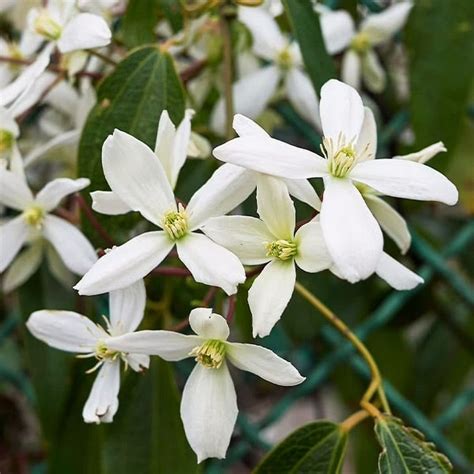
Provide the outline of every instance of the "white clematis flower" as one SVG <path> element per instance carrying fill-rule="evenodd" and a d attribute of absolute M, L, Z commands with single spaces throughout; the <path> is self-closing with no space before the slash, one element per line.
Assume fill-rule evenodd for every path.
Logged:
<path fill-rule="evenodd" d="M 63 54 L 81 50 L 100 47 L 108 45 L 111 39 L 111 32 L 105 20 L 97 15 L 89 13 L 79 13 L 75 6 L 75 2 L 62 0 L 49 0 L 46 7 L 33 8 L 28 12 L 27 19 L 29 35 L 23 40 L 27 45 L 28 50 L 33 51 L 37 50 L 43 42 L 48 41 L 46 45 L 33 63 L 29 66 L 12 82 L 0 90 L 0 105 L 6 105 L 11 103 L 28 92 L 36 80 L 45 70 L 49 64 L 51 55 L 55 47 Z"/>
<path fill-rule="evenodd" d="M 104 318 L 107 325 L 106 329 L 93 323 L 90 319 L 80 314 L 70 311 L 43 310 L 34 312 L 29 318 L 26 325 L 30 332 L 37 338 L 52 347 L 69 352 L 78 353 L 79 358 L 95 357 L 97 364 L 86 372 L 91 373 L 99 369 L 89 396 L 84 406 L 82 414 L 86 423 L 112 422 L 114 416 L 118 409 L 118 394 L 120 387 L 120 360 L 137 372 L 149 367 L 149 357 L 145 355 L 113 350 L 108 347 L 107 342 L 114 337 L 134 332 L 142 320 L 145 308 L 146 296 L 144 283 L 141 279 L 131 286 L 111 293 L 109 297 L 110 319 Z"/>
<path fill-rule="evenodd" d="M 6 169 L 0 169 L 0 204 L 21 212 L 21 213 L 0 226 L 0 240 L 2 244 L 0 250 L 0 273 L 6 269 L 26 242 L 41 237 L 49 241 L 61 258 L 67 268 L 76 274 L 83 275 L 94 263 L 97 259 L 96 253 L 90 243 L 79 230 L 67 221 L 52 214 L 53 211 L 64 197 L 87 187 L 90 183 L 89 179 L 82 178 L 74 180 L 63 178 L 56 179 L 50 182 L 34 196 L 23 178 Z M 32 264 L 29 258 L 22 263 L 27 266 Z M 28 272 L 28 269 L 17 268 L 17 272 Z"/>
<path fill-rule="evenodd" d="M 141 331 L 112 339 L 107 342 L 107 346 L 112 350 L 159 356 L 168 361 L 176 361 L 194 356 L 197 362 L 185 386 L 181 401 L 181 416 L 188 441 L 198 458 L 198 463 L 210 457 L 225 458 L 238 413 L 235 389 L 227 365 L 227 361 L 239 369 L 251 372 L 272 383 L 284 386 L 291 386 L 299 384 L 305 380 L 293 365 L 275 354 L 270 350 L 256 345 L 228 342 L 229 328 L 225 319 L 208 308 L 198 308 L 191 311 L 189 319 L 191 328 L 197 335 L 186 335 L 169 331 Z"/>
<path fill-rule="evenodd" d="M 253 51 L 257 57 L 270 63 L 254 72 L 247 74 L 237 81 L 233 86 L 234 108 L 236 112 L 255 119 L 262 113 L 275 93 L 279 84 L 283 78 L 287 97 L 296 110 L 308 121 L 319 129 L 318 100 L 311 82 L 307 75 L 303 70 L 303 64 L 299 47 L 295 41 L 291 42 L 281 32 L 277 23 L 268 11 L 262 7 L 239 7 L 239 18 L 251 31 L 253 39 Z M 221 135 L 224 131 L 225 117 L 225 105 L 222 98 L 216 105 L 211 118 L 211 128 Z"/>
<path fill-rule="evenodd" d="M 257 196 L 258 211 L 260 219 L 244 216 L 224 216 L 211 219 L 203 226 L 203 232 L 220 245 L 225 247 L 238 256 L 242 263 L 246 265 L 268 264 L 255 280 L 249 292 L 248 299 L 253 321 L 253 336 L 267 336 L 283 313 L 293 293 L 296 279 L 296 269 L 295 264 L 305 271 L 313 273 L 328 269 L 332 266 L 332 261 L 326 248 L 319 221 L 312 221 L 304 225 L 295 233 L 295 209 L 287 188 L 283 180 L 262 174 L 258 179 Z"/>
<path fill-rule="evenodd" d="M 376 93 L 380 92 L 385 88 L 386 80 L 386 74 L 379 60 L 374 48 L 387 41 L 391 38 L 403 27 L 407 20 L 410 11 L 414 3 L 410 1 L 402 1 L 392 5 L 379 13 L 368 15 L 361 23 L 357 32 L 350 14 L 344 11 L 334 11 L 318 6 L 321 15 L 320 20 L 327 51 L 331 54 L 336 54 L 348 48 L 343 55 L 342 64 L 342 81 L 360 90 L 362 79 L 369 90 Z"/>
<path fill-rule="evenodd" d="M 214 149 L 214 155 L 220 160 L 279 177 L 294 179 L 313 177 L 323 177 L 325 184 L 324 200 L 321 209 L 321 224 L 326 244 L 333 260 L 343 277 L 352 282 L 367 278 L 375 271 L 382 253 L 383 239 L 379 225 L 365 203 L 355 184 L 366 185 L 378 192 L 389 196 L 420 200 L 431 200 L 453 205 L 457 202 L 458 192 L 455 186 L 439 172 L 420 163 L 402 159 L 386 159 L 366 160 L 373 152 L 364 137 L 366 130 L 362 127 L 364 120 L 364 108 L 359 94 L 351 87 L 336 80 L 330 80 L 322 87 L 320 109 L 324 136 L 323 140 L 325 159 L 315 153 L 295 147 L 271 138 L 249 136 L 236 138 Z"/>
<path fill-rule="evenodd" d="M 20 133 L 19 127 L 12 113 L 4 107 L 0 106 L 0 167 L 8 169 L 17 174 L 24 177 L 23 162 L 22 157 L 19 149 L 17 143 Z"/>
<path fill-rule="evenodd" d="M 221 287 L 228 295 L 237 292 L 237 285 L 245 280 L 245 272 L 237 257 L 202 234 L 196 232 L 209 218 L 225 214 L 245 200 L 254 189 L 254 183 L 244 168 L 236 171 L 234 166 L 222 166 L 211 177 L 191 198 L 186 209 L 181 203 L 177 205 L 170 182 L 180 169 L 180 162 L 164 156 L 159 160 L 150 148 L 129 134 L 116 130 L 114 134 L 108 137 L 103 146 L 102 161 L 105 177 L 114 195 L 102 194 L 99 201 L 94 194 L 95 210 L 104 210 L 108 213 L 122 213 L 128 209 L 140 212 L 143 217 L 162 230 L 144 233 L 113 249 L 96 263 L 75 287 L 82 294 L 88 295 L 102 293 L 124 287 L 145 276 L 163 260 L 175 245 L 180 258 L 198 282 Z M 187 143 L 179 141 L 180 157 L 185 158 Z M 162 143 L 164 152 L 169 152 L 170 148 Z M 169 159 L 169 166 L 163 166 L 163 161 Z M 106 202 L 104 195 L 111 200 Z"/>

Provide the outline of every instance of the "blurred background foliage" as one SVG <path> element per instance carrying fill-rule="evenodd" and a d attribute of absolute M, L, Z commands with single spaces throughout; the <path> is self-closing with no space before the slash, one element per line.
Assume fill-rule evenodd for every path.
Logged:
<path fill-rule="evenodd" d="M 380 107 L 380 156 L 390 156 L 415 150 L 442 139 L 449 150 L 429 163 L 445 172 L 461 191 L 461 203 L 454 208 L 397 201 L 397 208 L 407 219 L 414 235 L 412 249 L 402 260 L 425 278 L 425 284 L 413 291 L 396 293 L 376 277 L 352 286 L 325 273 L 310 275 L 301 272 L 297 277 L 363 338 L 381 369 L 394 412 L 412 426 L 418 428 L 448 456 L 458 472 L 474 472 L 474 294 L 472 281 L 474 270 L 474 86 L 474 5 L 472 0 L 417 0 L 405 29 L 396 40 L 408 51 L 409 97 L 400 99 L 392 82 L 376 100 Z M 89 364 L 43 345 L 28 334 L 22 324 L 33 310 L 44 308 L 78 309 L 97 318 L 107 312 L 106 298 L 98 297 L 82 299 L 58 286 L 44 267 L 20 291 L 2 298 L 0 329 L 0 473 L 102 474 L 224 472 L 249 473 L 269 447 L 303 424 L 319 418 L 340 421 L 353 412 L 368 381 L 368 372 L 346 343 L 332 331 L 307 303 L 295 294 L 278 327 L 260 343 L 291 359 L 309 379 L 296 388 L 273 387 L 248 373 L 234 373 L 241 412 L 227 460 L 206 462 L 198 467 L 184 436 L 179 413 L 179 392 L 191 367 L 186 361 L 173 366 L 155 358 L 147 374 L 126 373 L 120 395 L 120 409 L 112 426 L 89 426 L 82 422 L 81 409 L 93 379 L 83 375 Z M 100 148 L 106 136 L 116 127 L 128 131 L 152 146 L 161 110 L 168 109 L 174 122 L 182 119 L 186 93 L 170 55 L 152 46 L 133 51 L 98 88 L 98 103 L 89 116 L 79 147 L 79 175 L 91 177 L 93 189 L 103 189 L 105 184 L 100 165 Z M 165 277 L 147 282 L 149 301 L 143 328 L 170 328 L 184 320 L 192 308 L 204 299 L 207 288 L 188 279 Z M 168 21 L 175 32 L 184 25 L 178 2 L 171 0 L 131 0 L 124 16 L 114 26 L 114 35 L 130 49 L 156 42 L 154 28 L 160 18 Z M 307 16 L 309 1 L 287 0 L 288 15 L 278 19 L 301 43 L 308 73 L 317 88 L 337 70 L 339 58 L 334 61 L 325 53 L 315 13 Z M 261 120 L 274 136 L 317 151 L 319 135 L 284 100 L 274 102 Z M 367 420 L 350 434 L 344 473 L 375 473 L 380 449 L 373 434 L 373 424 Z M 187 161 L 176 192 L 185 200 L 215 170 L 216 162 Z M 250 280 L 239 290 L 232 337 L 251 341 L 250 313 L 246 300 Z M 219 94 L 211 92 L 193 122 L 193 128 L 216 143 L 220 142 L 207 128 L 210 111 Z M 102 224 L 118 240 L 136 223 L 133 219 L 99 217 Z M 327 0 L 330 8 L 345 8 L 356 16 L 356 0 Z M 378 12 L 386 2 L 359 0 L 359 6 Z M 98 248 L 107 245 L 86 224 L 86 232 Z M 218 313 L 226 302 L 219 292 L 213 303 Z M 216 44 L 216 59 L 205 67 L 216 69 L 221 57 Z M 246 212 L 256 212 L 253 199 L 244 204 Z M 310 216 L 310 210 L 299 204 L 299 216 Z"/>

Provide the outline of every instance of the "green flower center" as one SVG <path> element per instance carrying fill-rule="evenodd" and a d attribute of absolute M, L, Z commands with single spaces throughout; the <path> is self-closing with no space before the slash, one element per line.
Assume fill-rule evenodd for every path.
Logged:
<path fill-rule="evenodd" d="M 119 357 L 121 356 L 121 352 L 110 349 L 109 349 L 104 341 L 99 341 L 96 346 L 95 352 L 95 356 L 97 360 L 101 361 L 108 360 L 115 360 Z"/>
<path fill-rule="evenodd" d="M 10 151 L 12 149 L 15 139 L 13 134 L 9 131 L 5 129 L 0 129 L 0 154 Z"/>
<path fill-rule="evenodd" d="M 347 140 L 341 133 L 335 142 L 332 138 L 324 137 L 321 147 L 321 151 L 328 161 L 328 171 L 335 177 L 341 178 L 346 176 L 353 168 L 357 163 L 359 159 L 364 158 L 368 155 L 368 145 L 358 156 L 353 141 Z"/>
<path fill-rule="evenodd" d="M 163 218 L 162 223 L 164 229 L 169 235 L 172 240 L 177 240 L 183 237 L 187 233 L 188 229 L 188 225 L 186 212 L 183 206 L 179 203 L 178 211 L 171 211 L 166 213 Z"/>
<path fill-rule="evenodd" d="M 42 226 L 45 215 L 44 209 L 38 206 L 33 206 L 23 211 L 23 217 L 27 224 L 39 230 Z"/>
<path fill-rule="evenodd" d="M 33 26 L 36 33 L 44 37 L 49 40 L 55 41 L 59 39 L 62 33 L 62 26 L 58 22 L 54 20 L 46 9 L 42 9 L 34 21 Z"/>
<path fill-rule="evenodd" d="M 276 61 L 279 67 L 283 69 L 290 69 L 293 65 L 293 58 L 291 53 L 289 49 L 285 48 L 278 53 Z"/>
<path fill-rule="evenodd" d="M 365 53 L 369 50 L 371 46 L 370 39 L 367 33 L 361 32 L 354 36 L 354 37 L 351 42 L 351 48 L 356 52 L 360 54 L 364 54 Z"/>
<path fill-rule="evenodd" d="M 225 342 L 221 340 L 212 339 L 205 341 L 202 345 L 195 348 L 191 351 L 189 355 L 194 356 L 196 361 L 205 367 L 213 369 L 218 369 L 222 364 L 225 358 L 226 348 Z"/>
<path fill-rule="evenodd" d="M 268 242 L 264 243 L 267 251 L 266 256 L 268 257 L 277 258 L 283 261 L 287 260 L 294 257 L 297 252 L 297 245 L 295 242 L 281 239 L 272 242 Z"/>

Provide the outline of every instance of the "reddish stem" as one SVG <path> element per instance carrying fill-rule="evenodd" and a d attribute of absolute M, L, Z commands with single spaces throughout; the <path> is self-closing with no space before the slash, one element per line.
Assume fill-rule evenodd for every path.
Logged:
<path fill-rule="evenodd" d="M 236 303 L 236 299 L 235 295 L 231 295 L 228 299 L 228 309 L 226 317 L 227 323 L 231 323 L 235 314 Z"/>
<path fill-rule="evenodd" d="M 163 275 L 181 277 L 186 277 L 191 276 L 191 272 L 189 272 L 189 270 L 185 268 L 174 267 L 168 266 L 169 267 L 163 266 L 159 266 L 154 269 L 149 273 L 152 275 Z"/>

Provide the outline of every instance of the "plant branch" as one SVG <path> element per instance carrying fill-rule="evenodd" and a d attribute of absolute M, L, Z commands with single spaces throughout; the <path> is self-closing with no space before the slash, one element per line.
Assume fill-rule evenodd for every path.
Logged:
<path fill-rule="evenodd" d="M 382 379 L 378 368 L 372 356 L 366 347 L 341 319 L 340 319 L 312 293 L 300 283 L 296 281 L 295 286 L 295 290 L 316 309 L 347 339 L 353 344 L 368 365 L 372 375 L 372 380 L 361 401 L 361 407 L 363 403 L 369 403 L 375 393 L 377 392 L 384 411 L 390 414 L 390 410 L 386 396 L 382 386 Z"/>
<path fill-rule="evenodd" d="M 371 413 L 364 408 L 363 410 L 360 410 L 354 413 L 347 418 L 342 422 L 341 423 L 341 429 L 346 432 L 348 432 L 351 430 L 361 422 L 370 416 L 371 416 Z"/>
<path fill-rule="evenodd" d="M 92 49 L 88 49 L 87 52 L 93 56 L 97 57 L 98 58 L 104 62 L 109 64 L 115 67 L 119 64 L 118 63 L 109 57 L 104 54 L 101 53 L 96 50 Z"/>
<path fill-rule="evenodd" d="M 232 50 L 231 25 L 234 15 L 233 9 L 228 5 L 224 4 L 221 8 L 220 13 L 220 24 L 223 41 L 223 52 L 224 58 L 223 65 L 224 71 L 223 75 L 224 83 L 224 89 L 226 125 L 226 138 L 230 139 L 234 136 L 232 125 L 234 112 L 233 95 L 233 65 Z"/>

